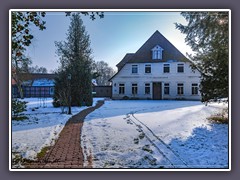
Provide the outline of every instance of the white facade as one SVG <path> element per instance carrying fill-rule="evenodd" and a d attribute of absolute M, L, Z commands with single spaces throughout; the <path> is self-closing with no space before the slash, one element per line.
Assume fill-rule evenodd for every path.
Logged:
<path fill-rule="evenodd" d="M 196 100 L 200 100 L 201 96 L 199 92 L 200 74 L 196 69 L 195 73 L 191 68 L 189 62 L 170 61 L 165 62 L 147 63 L 126 63 L 123 67 L 112 79 L 112 98 L 115 99 L 131 98 L 148 99 L 179 99 Z"/>

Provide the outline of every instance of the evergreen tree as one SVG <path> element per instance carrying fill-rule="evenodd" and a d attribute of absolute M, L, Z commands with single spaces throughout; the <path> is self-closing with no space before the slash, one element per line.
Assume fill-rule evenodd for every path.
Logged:
<path fill-rule="evenodd" d="M 61 65 L 59 69 L 66 75 L 62 77 L 60 75 L 59 80 L 65 85 L 62 87 L 66 87 L 70 90 L 71 98 L 71 106 L 80 106 L 84 105 L 91 106 L 93 101 L 92 96 L 92 86 L 91 79 L 92 81 L 91 71 L 92 63 L 90 43 L 89 36 L 86 31 L 80 16 L 79 13 L 73 13 L 71 16 L 71 22 L 68 30 L 67 37 L 66 41 L 62 42 L 55 42 L 57 49 L 57 53 L 60 58 Z M 65 81 L 65 80 L 69 76 L 72 78 Z M 54 93 L 59 93 L 57 88 Z"/>
<path fill-rule="evenodd" d="M 200 89 L 202 97 L 202 101 L 208 101 L 209 99 L 213 99 L 221 97 L 228 97 L 228 79 L 229 45 L 229 16 L 228 12 L 182 12 L 181 15 L 186 19 L 188 23 L 186 26 L 181 24 L 176 23 L 176 28 L 186 35 L 185 42 L 190 45 L 195 54 L 193 55 L 188 55 L 189 57 L 194 63 L 192 67 L 199 70 L 201 74 L 201 84 Z"/>

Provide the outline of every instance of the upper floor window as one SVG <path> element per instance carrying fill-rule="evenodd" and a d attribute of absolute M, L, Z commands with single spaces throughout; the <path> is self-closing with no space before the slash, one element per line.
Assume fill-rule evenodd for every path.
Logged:
<path fill-rule="evenodd" d="M 151 73 L 151 65 L 149 64 L 150 65 L 145 65 L 145 73 Z"/>
<path fill-rule="evenodd" d="M 183 73 L 184 71 L 184 64 L 178 64 L 177 67 L 177 72 L 179 73 Z"/>
<path fill-rule="evenodd" d="M 137 74 L 138 72 L 138 65 L 132 65 L 132 74 Z"/>
<path fill-rule="evenodd" d="M 163 48 L 162 48 L 158 45 L 156 45 L 152 50 L 152 59 L 162 59 L 162 54 Z"/>
<path fill-rule="evenodd" d="M 169 73 L 170 71 L 170 64 L 164 64 L 163 71 L 165 73 Z"/>

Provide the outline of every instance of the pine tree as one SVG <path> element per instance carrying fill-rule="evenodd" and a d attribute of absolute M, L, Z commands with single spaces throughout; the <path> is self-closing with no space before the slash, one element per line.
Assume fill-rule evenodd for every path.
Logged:
<path fill-rule="evenodd" d="M 91 106 L 93 101 L 92 96 L 91 70 L 92 64 L 91 52 L 89 36 L 86 31 L 80 16 L 79 13 L 73 13 L 71 17 L 71 22 L 68 30 L 67 37 L 66 41 L 62 42 L 56 42 L 55 44 L 57 48 L 57 53 L 59 56 L 61 65 L 59 69 L 65 73 L 65 77 L 60 77 L 59 82 L 60 81 L 64 84 L 63 87 L 70 88 L 71 100 L 71 106 L 80 106 L 84 105 Z M 72 79 L 63 80 L 70 76 Z M 59 93 L 57 88 L 54 93 Z"/>
<path fill-rule="evenodd" d="M 185 42 L 190 45 L 195 54 L 193 55 L 189 55 L 189 57 L 194 63 L 192 67 L 199 70 L 201 74 L 201 84 L 200 89 L 202 97 L 202 101 L 207 101 L 210 99 L 214 99 L 222 97 L 228 97 L 228 80 L 229 44 L 229 16 L 228 12 L 182 12 L 181 15 L 187 20 L 188 24 L 185 26 L 181 24 L 176 23 L 176 28 L 186 35 Z"/>

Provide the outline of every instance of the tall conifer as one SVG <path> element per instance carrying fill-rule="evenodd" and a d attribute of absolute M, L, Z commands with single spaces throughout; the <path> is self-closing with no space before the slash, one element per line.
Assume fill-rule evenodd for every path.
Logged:
<path fill-rule="evenodd" d="M 79 13 L 73 13 L 71 16 L 71 22 L 67 33 L 67 37 L 66 41 L 62 42 L 55 42 L 57 49 L 57 53 L 60 58 L 60 65 L 59 70 L 65 72 L 67 77 L 63 77 L 63 82 L 65 82 L 65 86 L 62 87 L 70 89 L 71 101 L 71 106 L 80 106 L 84 105 L 91 106 L 93 101 L 92 96 L 92 82 L 91 71 L 92 63 L 90 43 L 89 37 Z M 55 95 L 57 96 L 58 92 L 56 90 Z"/>

